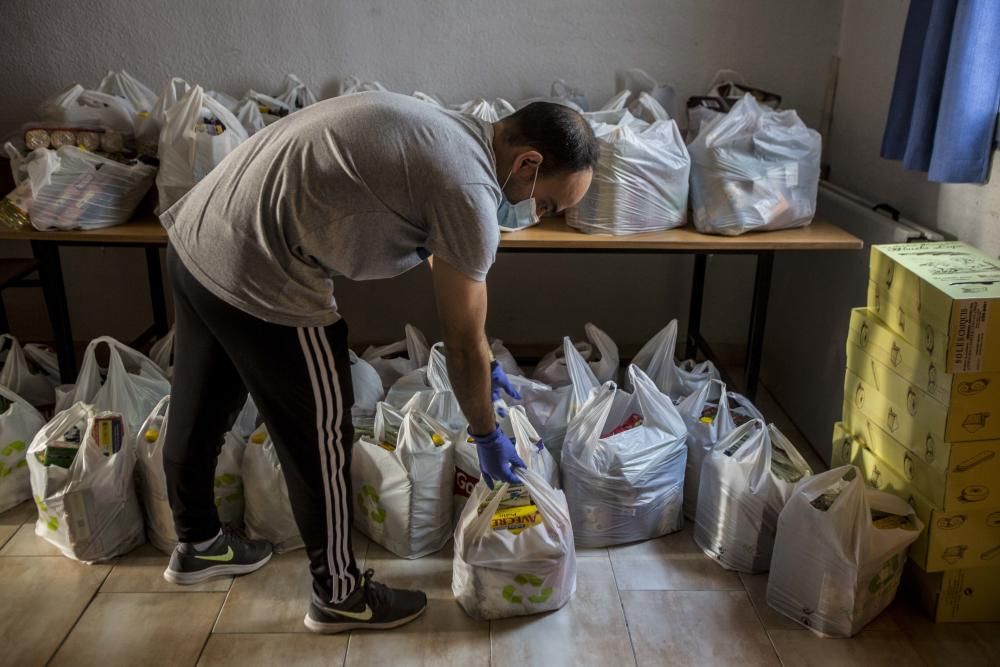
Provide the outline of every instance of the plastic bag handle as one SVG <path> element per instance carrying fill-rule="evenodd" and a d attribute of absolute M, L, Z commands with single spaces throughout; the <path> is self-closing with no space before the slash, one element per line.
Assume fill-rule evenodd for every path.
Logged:
<path fill-rule="evenodd" d="M 445 345 L 440 342 L 434 344 L 430 352 L 426 371 L 428 384 L 433 389 L 437 391 L 452 391 L 452 387 L 448 373 L 446 357 L 443 350 Z"/>
<path fill-rule="evenodd" d="M 706 90 L 710 93 L 719 84 L 723 82 L 727 78 L 740 84 L 746 86 L 748 85 L 746 79 L 738 71 L 729 69 L 721 69 L 716 72 Z"/>
<path fill-rule="evenodd" d="M 535 454 L 539 453 L 536 445 L 542 440 L 528 418 L 526 412 L 522 406 L 515 406 L 510 408 L 508 412 L 511 426 L 514 436 L 516 450 L 518 454 L 527 465 L 530 471 L 532 467 L 532 462 L 536 460 Z"/>
<path fill-rule="evenodd" d="M 2 396 L 8 400 L 13 404 L 20 406 L 22 408 L 27 410 L 43 422 L 45 421 L 40 412 L 32 405 L 12 390 L 4 385 L 0 385 L 0 396 Z"/>
<path fill-rule="evenodd" d="M 687 430 L 682 417 L 670 398 L 658 389 L 654 382 L 638 366 L 631 364 L 628 370 L 629 379 L 635 391 L 644 419 L 648 420 L 657 426 L 675 434 L 682 433 L 685 438 Z"/>

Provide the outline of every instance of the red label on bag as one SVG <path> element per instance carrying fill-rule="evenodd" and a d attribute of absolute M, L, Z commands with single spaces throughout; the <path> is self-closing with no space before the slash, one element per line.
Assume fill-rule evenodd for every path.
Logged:
<path fill-rule="evenodd" d="M 467 498 L 471 496 L 472 491 L 475 485 L 480 479 L 476 476 L 472 475 L 456 467 L 453 492 L 454 495 Z"/>

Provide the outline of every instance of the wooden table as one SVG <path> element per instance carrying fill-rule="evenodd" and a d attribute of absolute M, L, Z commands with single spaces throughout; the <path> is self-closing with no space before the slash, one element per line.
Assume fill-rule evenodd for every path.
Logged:
<path fill-rule="evenodd" d="M 748 254 L 757 256 L 747 349 L 745 392 L 752 401 L 755 397 L 759 375 L 768 300 L 775 251 L 858 250 L 864 248 L 861 240 L 824 220 L 818 219 L 806 228 L 725 237 L 701 234 L 688 227 L 666 231 L 624 236 L 592 235 L 580 233 L 567 226 L 562 218 L 550 218 L 535 227 L 501 236 L 500 251 L 513 253 L 660 254 L 678 253 L 695 255 L 695 260 L 689 316 L 686 357 L 694 357 L 699 351 L 722 367 L 700 330 L 707 259 L 709 254 Z M 166 234 L 154 216 L 146 214 L 125 225 L 92 231 L 49 231 L 0 229 L 0 240 L 29 241 L 40 266 L 40 275 L 59 357 L 61 375 L 64 382 L 72 382 L 77 373 L 59 251 L 62 246 L 144 247 L 145 251 L 154 322 L 134 343 L 140 345 L 152 337 L 165 335 L 168 326 L 159 251 L 167 242 Z"/>

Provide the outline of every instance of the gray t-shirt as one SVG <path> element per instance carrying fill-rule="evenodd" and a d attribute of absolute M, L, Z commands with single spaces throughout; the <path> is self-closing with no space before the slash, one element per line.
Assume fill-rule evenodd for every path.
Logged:
<path fill-rule="evenodd" d="M 339 319 L 333 294 L 333 277 L 341 276 L 360 281 L 396 276 L 420 264 L 429 254 L 439 257 L 476 281 L 483 281 L 493 263 L 499 241 L 497 210 L 503 195 L 496 176 L 492 125 L 407 96 L 378 91 L 344 96 L 314 104 L 262 130 L 234 150 L 214 170 L 160 217 L 181 262 L 204 286 L 230 305 L 261 319 L 288 326 L 325 326 Z"/>

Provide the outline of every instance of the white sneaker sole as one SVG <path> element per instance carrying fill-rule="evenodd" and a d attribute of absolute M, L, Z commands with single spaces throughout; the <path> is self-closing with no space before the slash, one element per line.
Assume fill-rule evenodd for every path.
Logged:
<path fill-rule="evenodd" d="M 415 613 L 409 616 L 390 622 L 382 623 L 360 622 L 348 622 L 326 623 L 314 620 L 307 614 L 304 620 L 305 625 L 311 632 L 326 634 L 334 634 L 354 630 L 384 630 L 396 628 L 409 623 L 417 618 L 425 612 L 426 606 Z"/>
<path fill-rule="evenodd" d="M 166 581 L 178 585 L 194 585 L 214 578 L 232 576 L 237 576 L 251 573 L 263 567 L 271 558 L 271 553 L 263 559 L 257 562 L 248 564 L 222 564 L 213 566 L 194 572 L 178 572 L 168 568 L 164 570 L 163 577 Z"/>

